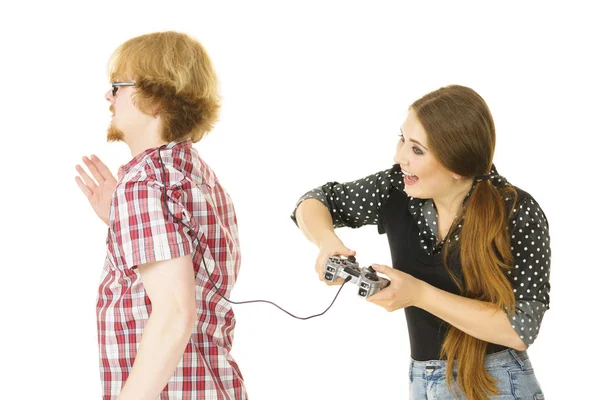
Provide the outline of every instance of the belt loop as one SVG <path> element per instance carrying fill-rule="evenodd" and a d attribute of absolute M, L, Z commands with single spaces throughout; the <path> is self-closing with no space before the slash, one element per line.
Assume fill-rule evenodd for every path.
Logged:
<path fill-rule="evenodd" d="M 414 362 L 415 361 L 411 360 L 409 366 L 409 382 L 412 383 L 413 379 L 413 374 Z"/>
<path fill-rule="evenodd" d="M 514 349 L 508 349 L 508 350 L 511 355 L 519 365 L 522 371 L 523 370 L 525 369 L 525 365 L 523 361 L 520 358 L 517 353 Z"/>

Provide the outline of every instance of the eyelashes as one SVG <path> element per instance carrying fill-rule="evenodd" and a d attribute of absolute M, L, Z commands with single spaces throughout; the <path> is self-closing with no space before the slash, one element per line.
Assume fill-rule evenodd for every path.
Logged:
<path fill-rule="evenodd" d="M 424 153 L 419 147 L 415 146 L 413 146 L 412 149 L 414 154 L 419 155 L 423 155 Z M 401 138 L 399 140 L 403 143 L 405 143 L 405 139 L 402 133 L 400 133 L 397 135 Z"/>

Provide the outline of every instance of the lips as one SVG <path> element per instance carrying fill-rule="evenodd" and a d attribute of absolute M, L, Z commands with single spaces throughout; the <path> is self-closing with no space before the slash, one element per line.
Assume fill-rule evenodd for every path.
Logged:
<path fill-rule="evenodd" d="M 410 185 L 415 183 L 420 179 L 416 175 L 404 170 L 401 170 L 403 175 L 404 175 L 404 180 L 405 184 Z"/>

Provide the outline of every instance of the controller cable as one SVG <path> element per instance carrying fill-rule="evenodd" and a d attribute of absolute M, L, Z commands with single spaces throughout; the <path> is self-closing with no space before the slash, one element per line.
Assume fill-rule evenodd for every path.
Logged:
<path fill-rule="evenodd" d="M 206 248 L 203 248 L 201 254 L 202 260 L 207 276 L 216 292 L 225 300 L 233 304 L 241 304 L 258 303 L 262 302 L 271 304 L 291 316 L 301 320 L 307 320 L 324 314 L 331 308 L 345 284 L 352 279 L 349 275 L 340 287 L 333 300 L 329 306 L 322 313 L 313 315 L 308 317 L 299 317 L 287 311 L 278 305 L 270 301 L 264 300 L 255 300 L 235 302 L 229 299 L 224 295 L 220 291 L 217 287 L 215 282 L 212 279 L 203 256 Z M 172 213 L 169 208 L 167 203 L 166 182 L 163 186 L 163 200 L 165 208 L 170 215 L 180 224 L 187 228 L 189 231 L 194 233 L 194 240 L 198 241 L 198 246 L 201 247 L 197 232 Z M 161 165 L 165 182 L 167 181 L 167 173 L 159 151 L 167 146 L 165 144 L 158 149 L 158 155 Z M 203 237 L 204 233 L 202 233 Z"/>

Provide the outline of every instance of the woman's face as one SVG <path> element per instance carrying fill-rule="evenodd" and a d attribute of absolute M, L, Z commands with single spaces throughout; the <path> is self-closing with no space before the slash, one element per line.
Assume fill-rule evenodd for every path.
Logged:
<path fill-rule="evenodd" d="M 397 146 L 394 162 L 401 166 L 406 193 L 410 196 L 423 199 L 436 198 L 442 198 L 452 193 L 457 181 L 460 177 L 442 166 L 432 152 L 428 142 L 428 135 L 412 110 L 409 110 L 407 117 L 401 128 L 401 136 Z"/>

